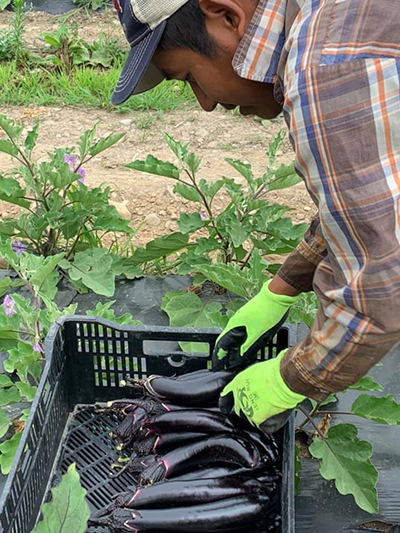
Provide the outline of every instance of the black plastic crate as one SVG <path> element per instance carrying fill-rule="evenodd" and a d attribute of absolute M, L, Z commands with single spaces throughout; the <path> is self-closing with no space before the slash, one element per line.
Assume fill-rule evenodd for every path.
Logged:
<path fill-rule="evenodd" d="M 52 327 L 45 344 L 46 364 L 15 460 L 0 500 L 0 531 L 6 533 L 30 533 L 35 526 L 44 498 L 72 462 L 76 462 L 82 484 L 88 491 L 87 498 L 94 514 L 108 503 L 111 495 L 124 489 L 132 480 L 127 473 L 116 479 L 109 479 L 110 464 L 116 459 L 115 445 L 109 435 L 118 423 L 116 416 L 94 413 L 90 406 L 96 403 L 127 397 L 127 389 L 119 387 L 121 380 L 131 377 L 142 378 L 150 374 L 177 375 L 209 367 L 218 331 L 146 326 L 128 327 L 90 317 L 66 317 Z M 294 423 L 292 418 L 277 437 L 282 448 L 282 533 L 294 533 Z M 296 341 L 292 328 L 284 327 L 260 355 L 260 359 L 269 359 Z M 205 354 L 183 353 L 179 347 L 180 342 L 202 343 L 207 349 Z M 89 528 L 87 533 L 100 533 L 105 529 Z"/>

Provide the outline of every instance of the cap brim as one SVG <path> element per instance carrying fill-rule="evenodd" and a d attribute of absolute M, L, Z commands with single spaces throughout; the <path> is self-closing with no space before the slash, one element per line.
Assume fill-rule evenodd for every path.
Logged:
<path fill-rule="evenodd" d="M 140 94 L 153 88 L 159 84 L 165 78 L 162 74 L 151 62 L 165 29 L 166 25 L 166 20 L 136 45 L 132 47 L 127 60 L 124 66 L 111 100 L 114 105 L 122 104 L 134 94 Z"/>

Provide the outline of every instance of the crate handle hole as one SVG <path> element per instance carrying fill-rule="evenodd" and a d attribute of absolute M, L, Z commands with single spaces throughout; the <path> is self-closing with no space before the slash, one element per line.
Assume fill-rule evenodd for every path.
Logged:
<path fill-rule="evenodd" d="M 172 367 L 179 368 L 184 366 L 187 360 L 188 359 L 184 356 L 180 356 L 174 355 L 176 356 L 171 356 L 167 358 L 167 359 L 169 363 Z"/>

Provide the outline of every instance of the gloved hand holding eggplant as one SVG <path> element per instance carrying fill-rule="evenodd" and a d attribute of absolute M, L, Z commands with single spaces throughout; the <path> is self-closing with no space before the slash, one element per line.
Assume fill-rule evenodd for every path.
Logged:
<path fill-rule="evenodd" d="M 223 413 L 229 413 L 234 409 L 237 415 L 245 417 L 254 425 L 266 433 L 274 433 L 285 425 L 293 410 L 305 397 L 292 391 L 286 384 L 281 375 L 280 365 L 286 350 L 273 359 L 256 364 L 258 351 L 272 340 L 286 319 L 291 306 L 298 300 L 299 296 L 289 296 L 285 294 L 276 294 L 270 290 L 271 280 L 264 284 L 259 294 L 242 307 L 230 320 L 227 326 L 218 338 L 213 355 L 213 370 L 216 372 L 222 369 L 237 369 L 238 375 L 224 388 L 219 406 Z"/>
<path fill-rule="evenodd" d="M 112 533 L 143 532 L 226 532 L 257 531 L 276 531 L 280 521 L 280 452 L 274 437 L 262 433 L 245 420 L 233 414 L 222 414 L 217 407 L 221 392 L 232 380 L 235 374 L 230 371 L 212 372 L 205 370 L 173 378 L 153 376 L 141 381 L 131 381 L 129 385 L 145 394 L 142 398 L 112 402 L 105 409 L 120 416 L 122 420 L 114 435 L 119 449 L 129 453 L 131 459 L 114 476 L 119 476 L 127 470 L 135 477 L 137 484 L 126 488 L 125 492 L 118 494 L 91 524 L 107 526 Z"/>

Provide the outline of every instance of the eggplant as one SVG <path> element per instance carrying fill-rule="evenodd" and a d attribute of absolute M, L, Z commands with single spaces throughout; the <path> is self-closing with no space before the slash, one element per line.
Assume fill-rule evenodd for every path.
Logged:
<path fill-rule="evenodd" d="M 268 496 L 261 494 L 251 494 L 243 496 L 194 506 L 165 509 L 132 510 L 124 509 L 115 509 L 108 518 L 91 520 L 89 524 L 98 526 L 107 525 L 112 533 L 151 532 L 169 532 L 173 531 L 179 533 L 218 533 L 241 530 L 248 531 L 255 523 L 269 519 L 270 524 L 275 521 L 275 514 L 272 515 L 270 508 L 270 500 Z"/>
<path fill-rule="evenodd" d="M 166 454 L 162 457 L 158 457 L 156 461 L 152 461 L 150 465 L 141 472 L 138 480 L 140 486 L 147 486 L 165 479 L 170 479 L 177 476 L 187 470 L 199 468 L 204 465 L 219 464 L 234 464 L 251 469 L 257 468 L 261 463 L 261 457 L 257 448 L 254 444 L 247 440 L 237 436 L 219 436 L 196 442 L 190 445 L 178 448 Z M 133 462 L 128 470 L 135 471 L 135 462 Z"/>
<path fill-rule="evenodd" d="M 245 434 L 252 442 L 256 444 L 260 452 L 265 459 L 267 463 L 271 466 L 278 464 L 280 457 L 280 452 L 275 440 L 272 438 L 269 439 L 270 435 L 262 434 L 256 431 L 246 431 Z"/>
<path fill-rule="evenodd" d="M 163 413 L 145 421 L 142 427 L 143 430 L 147 430 L 151 433 L 162 434 L 166 432 L 177 432 L 182 431 L 196 433 L 205 433 L 209 435 L 234 432 L 238 431 L 231 421 L 221 413 L 211 412 L 205 410 L 195 409 L 188 410 L 174 411 Z"/>
<path fill-rule="evenodd" d="M 134 449 L 138 456 L 144 456 L 152 454 L 161 454 L 194 441 L 207 438 L 207 434 L 183 432 L 184 433 L 167 433 L 159 435 L 155 434 L 145 435 L 134 444 Z"/>
<path fill-rule="evenodd" d="M 271 494 L 271 487 L 264 487 L 262 483 L 255 479 L 240 477 L 232 478 L 202 479 L 191 481 L 174 480 L 164 483 L 160 483 L 147 487 L 137 488 L 137 491 L 121 493 L 107 509 L 107 515 L 116 508 L 135 509 L 145 509 L 149 508 L 158 509 L 182 506 L 182 501 L 187 506 L 208 503 L 249 494 Z"/>
<path fill-rule="evenodd" d="M 234 372 L 228 371 L 220 372 L 208 372 L 196 379 L 184 381 L 180 381 L 175 378 L 170 378 L 158 376 L 151 376 L 144 380 L 135 380 L 131 381 L 132 385 L 143 387 L 147 394 L 157 399 L 179 405 L 196 407 L 217 405 L 221 392 L 224 388 L 234 377 Z"/>
<path fill-rule="evenodd" d="M 204 377 L 204 375 L 208 374 L 213 371 L 206 369 L 202 369 L 200 370 L 184 374 L 181 375 L 175 378 L 179 381 L 189 381 L 194 379 L 198 379 Z"/>

